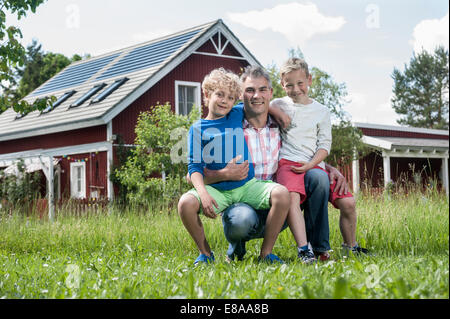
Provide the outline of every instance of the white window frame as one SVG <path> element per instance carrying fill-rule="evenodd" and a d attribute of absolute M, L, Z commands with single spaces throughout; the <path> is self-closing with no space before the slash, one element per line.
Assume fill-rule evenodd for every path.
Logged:
<path fill-rule="evenodd" d="M 198 108 L 201 113 L 201 104 L 202 106 L 201 99 L 201 83 L 197 82 L 181 81 L 175 81 L 175 113 L 180 115 L 179 110 L 179 93 L 178 95 L 179 90 L 179 86 L 187 86 L 196 88 L 195 93 L 195 103 L 194 103 Z"/>
<path fill-rule="evenodd" d="M 86 167 L 85 162 L 72 162 L 74 163 L 70 163 L 70 190 L 71 198 L 77 198 L 79 199 L 86 198 Z M 76 189 L 76 186 L 77 180 L 75 180 L 76 175 L 75 173 L 75 169 L 79 167 L 81 167 L 81 189 L 79 193 Z"/>

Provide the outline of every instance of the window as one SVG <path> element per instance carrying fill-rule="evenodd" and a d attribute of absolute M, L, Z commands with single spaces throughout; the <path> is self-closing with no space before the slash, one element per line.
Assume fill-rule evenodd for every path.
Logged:
<path fill-rule="evenodd" d="M 62 96 L 58 98 L 52 106 L 49 106 L 40 113 L 42 114 L 47 113 L 51 111 L 64 102 L 70 97 L 77 92 L 74 90 L 73 90 L 63 94 Z"/>
<path fill-rule="evenodd" d="M 126 78 L 123 78 L 116 81 L 110 86 L 102 92 L 96 97 L 92 100 L 90 104 L 97 103 L 101 101 L 111 94 L 113 92 L 116 90 L 123 84 L 130 79 Z"/>
<path fill-rule="evenodd" d="M 175 108 L 176 114 L 184 115 L 188 115 L 194 105 L 201 110 L 201 94 L 200 83 L 196 82 L 175 81 Z"/>
<path fill-rule="evenodd" d="M 72 104 L 71 103 L 70 108 L 77 107 L 81 105 L 87 100 L 99 91 L 104 87 L 107 85 L 104 83 L 102 83 L 97 85 L 92 88 L 85 94 Z"/>
<path fill-rule="evenodd" d="M 75 162 L 70 164 L 70 184 L 71 188 L 70 192 L 72 198 L 86 198 L 86 175 L 85 162 Z"/>

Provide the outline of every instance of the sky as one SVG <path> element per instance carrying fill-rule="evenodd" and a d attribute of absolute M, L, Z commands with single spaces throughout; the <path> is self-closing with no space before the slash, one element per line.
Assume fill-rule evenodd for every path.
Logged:
<path fill-rule="evenodd" d="M 300 1 L 288 0 L 228 0 L 224 1 L 206 0 L 174 1 L 134 0 L 49 0 L 37 8 L 36 14 L 30 13 L 19 21 L 12 15 L 7 16 L 6 24 L 18 26 L 23 34 L 22 45 L 27 46 L 34 39 L 41 43 L 44 50 L 71 56 L 75 54 L 88 54 L 94 56 L 123 48 L 219 19 L 223 21 L 264 67 L 274 63 L 279 66 L 288 58 L 289 49 L 299 47 L 310 67 L 317 67 L 331 75 L 336 83 L 346 83 L 349 101 L 344 109 L 350 115 L 353 122 L 394 125 L 399 117 L 391 107 L 393 81 L 391 77 L 394 67 L 402 71 L 415 53 L 425 50 L 432 52 L 437 45 L 449 46 L 449 5 L 447 0 L 398 0 L 394 1 L 334 0 Z"/>

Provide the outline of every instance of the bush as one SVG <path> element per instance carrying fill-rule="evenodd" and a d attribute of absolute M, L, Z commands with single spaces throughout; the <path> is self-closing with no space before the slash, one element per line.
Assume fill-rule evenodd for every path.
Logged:
<path fill-rule="evenodd" d="M 16 164 L 19 172 L 18 176 L 12 175 L 5 175 L 4 172 L 0 172 L 0 200 L 5 203 L 14 207 L 24 207 L 40 196 L 41 180 L 41 172 L 26 173 L 24 161 L 20 160 Z"/>
<path fill-rule="evenodd" d="M 173 203 L 184 192 L 190 188 L 185 179 L 187 172 L 187 137 L 189 128 L 200 116 L 199 112 L 195 106 L 189 116 L 177 115 L 172 112 L 169 104 L 153 106 L 150 111 L 141 113 L 135 130 L 137 136 L 135 143 L 137 147 L 132 151 L 125 164 L 120 168 L 114 171 L 120 183 L 126 188 L 128 202 L 136 204 L 152 205 L 156 202 Z"/>

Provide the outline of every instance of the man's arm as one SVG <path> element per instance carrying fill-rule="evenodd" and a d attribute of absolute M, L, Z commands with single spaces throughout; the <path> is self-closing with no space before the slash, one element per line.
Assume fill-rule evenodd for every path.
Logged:
<path fill-rule="evenodd" d="M 237 157 L 232 159 L 225 168 L 218 170 L 210 170 L 206 168 L 204 170 L 204 184 L 207 185 L 216 183 L 224 181 L 239 181 L 247 178 L 249 169 L 249 164 L 247 160 L 243 163 L 239 164 L 235 163 L 243 156 L 239 155 Z M 188 172 L 186 178 L 188 183 L 192 183 Z"/>
<path fill-rule="evenodd" d="M 291 122 L 291 119 L 289 115 L 284 112 L 279 104 L 274 101 L 273 100 L 270 104 L 268 111 L 270 115 L 279 125 L 281 129 L 286 129 L 290 126 Z"/>

